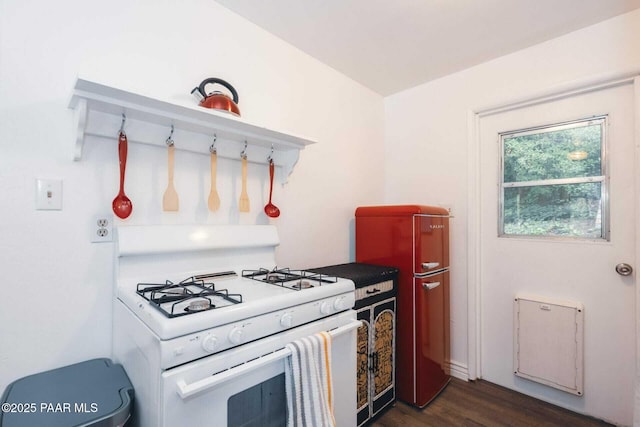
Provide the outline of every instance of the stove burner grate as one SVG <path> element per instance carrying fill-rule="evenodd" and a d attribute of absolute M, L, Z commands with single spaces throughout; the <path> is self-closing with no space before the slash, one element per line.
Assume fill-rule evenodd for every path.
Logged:
<path fill-rule="evenodd" d="M 259 281 L 285 287 L 296 290 L 308 289 L 314 287 L 337 282 L 337 277 L 325 275 L 318 273 L 301 270 L 292 270 L 288 268 L 278 269 L 277 267 L 272 270 L 262 268 L 255 270 L 242 270 L 242 277 L 249 278 Z M 298 282 L 291 284 L 292 281 Z"/>
<path fill-rule="evenodd" d="M 177 317 L 209 310 L 217 307 L 211 298 L 221 298 L 231 304 L 237 304 L 242 302 L 242 295 L 238 294 L 230 294 L 227 289 L 216 290 L 214 282 L 206 282 L 197 276 L 193 276 L 178 283 L 174 283 L 168 280 L 164 284 L 144 283 L 138 283 L 136 292 L 162 313 L 169 318 Z"/>

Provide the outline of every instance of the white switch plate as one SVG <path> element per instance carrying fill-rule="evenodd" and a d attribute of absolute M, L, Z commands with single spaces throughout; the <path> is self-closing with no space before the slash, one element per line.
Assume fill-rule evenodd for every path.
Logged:
<path fill-rule="evenodd" d="M 44 179 L 36 179 L 36 210 L 62 210 L 62 180 Z"/>

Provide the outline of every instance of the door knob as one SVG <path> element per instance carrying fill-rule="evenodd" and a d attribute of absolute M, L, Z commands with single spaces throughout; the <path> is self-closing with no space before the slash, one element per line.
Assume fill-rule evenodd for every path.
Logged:
<path fill-rule="evenodd" d="M 623 276 L 628 276 L 632 274 L 633 270 L 633 269 L 629 264 L 623 263 L 619 263 L 621 264 L 616 265 L 615 269 L 617 273 Z"/>

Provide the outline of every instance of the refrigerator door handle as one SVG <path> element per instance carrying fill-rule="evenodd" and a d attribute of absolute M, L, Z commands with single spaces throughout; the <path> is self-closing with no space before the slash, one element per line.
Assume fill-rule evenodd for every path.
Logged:
<path fill-rule="evenodd" d="M 441 264 L 438 262 L 426 262 L 421 264 L 422 268 L 428 270 L 433 269 L 439 266 Z"/>
<path fill-rule="evenodd" d="M 422 285 L 425 290 L 431 290 L 436 288 L 441 285 L 441 282 L 423 282 Z"/>

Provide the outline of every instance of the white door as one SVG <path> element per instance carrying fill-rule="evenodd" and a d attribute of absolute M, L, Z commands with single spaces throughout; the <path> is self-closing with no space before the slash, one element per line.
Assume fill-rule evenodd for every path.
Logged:
<path fill-rule="evenodd" d="M 576 95 L 484 116 L 479 119 L 480 153 L 480 304 L 480 376 L 486 380 L 570 409 L 623 425 L 632 424 L 635 368 L 635 273 L 625 277 L 614 271 L 618 263 L 634 264 L 635 256 L 635 189 L 633 132 L 634 128 L 634 84 L 628 83 L 619 86 Z M 588 240 L 499 237 L 500 203 L 502 176 L 500 161 L 502 148 L 497 135 L 505 132 L 602 115 L 607 115 L 606 138 L 606 161 L 610 179 L 608 186 L 610 231 L 609 240 Z M 513 369 L 513 297 L 521 293 L 578 302 L 584 304 L 584 395 L 576 396 L 545 385 L 515 376 Z"/>

